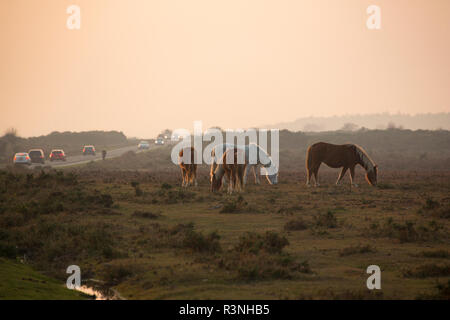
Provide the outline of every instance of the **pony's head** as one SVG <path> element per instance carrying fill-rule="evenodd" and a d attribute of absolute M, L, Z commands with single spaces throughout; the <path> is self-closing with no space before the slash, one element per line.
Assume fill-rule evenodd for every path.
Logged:
<path fill-rule="evenodd" d="M 366 172 L 366 179 L 369 184 L 373 186 L 376 186 L 377 184 L 377 171 L 378 166 L 376 165 L 371 169 Z"/>
<path fill-rule="evenodd" d="M 277 173 L 270 175 L 266 175 L 266 177 L 268 181 L 271 185 L 275 185 L 278 184 L 278 173 Z"/>
<path fill-rule="evenodd" d="M 270 171 L 274 172 L 272 171 L 274 170 L 269 170 L 268 168 L 264 168 L 266 172 L 266 177 L 269 183 L 269 184 L 274 185 L 278 184 L 278 171 L 277 169 L 275 173 L 269 174 Z"/>

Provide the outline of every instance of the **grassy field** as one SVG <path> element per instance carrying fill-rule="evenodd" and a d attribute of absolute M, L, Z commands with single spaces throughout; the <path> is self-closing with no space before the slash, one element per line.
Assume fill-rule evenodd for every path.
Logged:
<path fill-rule="evenodd" d="M 85 170 L 57 172 L 0 172 L 0 255 L 10 260 L 25 255 L 33 268 L 64 283 L 66 278 L 65 270 L 70 263 L 81 266 L 83 279 L 98 279 L 128 299 L 449 299 L 450 261 L 449 219 L 450 215 L 450 172 L 381 171 L 378 189 L 364 183 L 362 173 L 358 172 L 359 189 L 333 185 L 338 172 L 334 170 L 321 170 L 322 187 L 308 189 L 304 184 L 304 172 L 280 172 L 280 184 L 272 187 L 265 182 L 259 187 L 251 182 L 242 194 L 210 194 L 206 166 L 200 170 L 200 186 L 186 190 L 179 188 L 180 180 L 178 169 L 174 166 L 166 170 L 152 171 Z M 369 291 L 366 287 L 366 267 L 374 264 L 380 266 L 382 274 L 382 290 Z M 27 287 L 20 294 L 11 286 L 1 286 L 1 297 L 31 297 Z"/>
<path fill-rule="evenodd" d="M 35 300 L 37 299 L 54 300 L 62 299 L 67 300 L 74 300 L 85 299 L 85 296 L 76 291 L 69 290 L 60 282 L 45 276 L 35 271 L 29 266 L 16 262 L 2 258 L 0 258 L 0 300 L 26 299 Z"/>

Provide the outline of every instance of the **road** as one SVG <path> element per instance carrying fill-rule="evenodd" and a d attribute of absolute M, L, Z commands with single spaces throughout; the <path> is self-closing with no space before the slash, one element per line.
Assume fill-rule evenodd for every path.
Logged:
<path fill-rule="evenodd" d="M 56 161 L 52 162 L 46 159 L 45 164 L 37 164 L 35 163 L 30 166 L 31 169 L 37 166 L 50 166 L 54 168 L 60 168 L 70 166 L 83 164 L 88 163 L 92 161 L 97 161 L 102 160 L 101 150 L 97 151 L 95 156 L 89 155 L 83 156 L 82 154 L 70 156 L 69 154 L 66 158 L 66 161 Z M 106 159 L 109 159 L 121 156 L 127 152 L 132 151 L 139 153 L 148 150 L 139 150 L 137 146 L 129 146 L 111 150 L 107 151 Z M 158 146 L 150 145 L 150 150 Z"/>

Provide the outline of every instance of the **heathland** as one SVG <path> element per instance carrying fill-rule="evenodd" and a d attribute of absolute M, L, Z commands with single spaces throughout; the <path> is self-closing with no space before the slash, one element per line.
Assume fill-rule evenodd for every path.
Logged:
<path fill-rule="evenodd" d="M 9 168 L 0 172 L 0 253 L 3 263 L 19 263 L 51 278 L 62 286 L 65 282 L 67 265 L 80 265 L 83 279 L 95 279 L 129 299 L 449 299 L 450 261 L 449 219 L 450 215 L 450 138 L 449 131 L 413 131 L 396 129 L 353 132 L 328 132 L 316 134 L 282 131 L 280 135 L 280 183 L 255 185 L 252 178 L 242 194 L 210 193 L 209 188 L 208 166 L 202 165 L 199 170 L 199 187 L 181 188 L 179 168 L 170 161 L 170 145 L 141 154 L 127 153 L 121 157 L 57 171 L 50 168 L 23 169 Z M 339 170 L 321 168 L 322 185 L 317 188 L 305 186 L 304 158 L 307 145 L 320 140 L 335 143 L 353 142 L 361 145 L 379 166 L 378 188 L 365 184 L 362 169 L 357 170 L 358 188 L 350 188 L 347 176 L 342 186 L 334 186 Z M 369 291 L 366 286 L 366 267 L 374 264 L 380 266 L 382 274 L 382 290 Z M 9 287 L 0 287 L 0 297 L 14 295 Z M 24 287 L 23 298 L 31 297 Z"/>

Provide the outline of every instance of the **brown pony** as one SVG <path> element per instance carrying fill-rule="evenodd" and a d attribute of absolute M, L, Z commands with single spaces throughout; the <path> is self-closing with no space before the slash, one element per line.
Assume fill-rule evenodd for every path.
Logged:
<path fill-rule="evenodd" d="M 234 148 L 235 149 L 230 149 L 225 152 L 222 157 L 221 162 L 214 167 L 212 165 L 210 174 L 211 180 L 211 191 L 215 192 L 221 189 L 224 175 L 227 177 L 228 183 L 228 193 L 232 194 L 231 193 L 235 190 L 239 192 L 244 189 L 244 177 L 247 165 L 247 161 L 244 161 L 244 164 L 238 164 L 238 158 L 240 158 L 239 160 L 245 159 L 245 154 L 241 155 L 239 154 L 246 151 L 240 149 Z"/>
<path fill-rule="evenodd" d="M 377 166 L 370 158 L 364 150 L 359 146 L 353 144 L 337 145 L 322 142 L 318 142 L 310 146 L 307 151 L 306 157 L 307 185 L 310 185 L 311 176 L 314 175 L 315 181 L 315 185 L 319 186 L 318 177 L 318 171 L 322 162 L 333 168 L 342 168 L 337 180 L 336 183 L 338 185 L 349 168 L 350 170 L 350 181 L 352 186 L 357 186 L 354 182 L 355 166 L 359 164 L 366 170 L 366 180 L 371 185 L 376 186 L 377 182 Z"/>
<path fill-rule="evenodd" d="M 197 179 L 196 175 L 197 169 L 197 165 L 195 162 L 195 149 L 192 147 L 187 147 L 180 150 L 179 155 L 179 165 L 181 169 L 182 179 L 182 187 L 187 187 L 192 184 L 197 185 Z M 190 164 L 184 163 L 184 155 L 188 160 L 190 157 Z"/>

